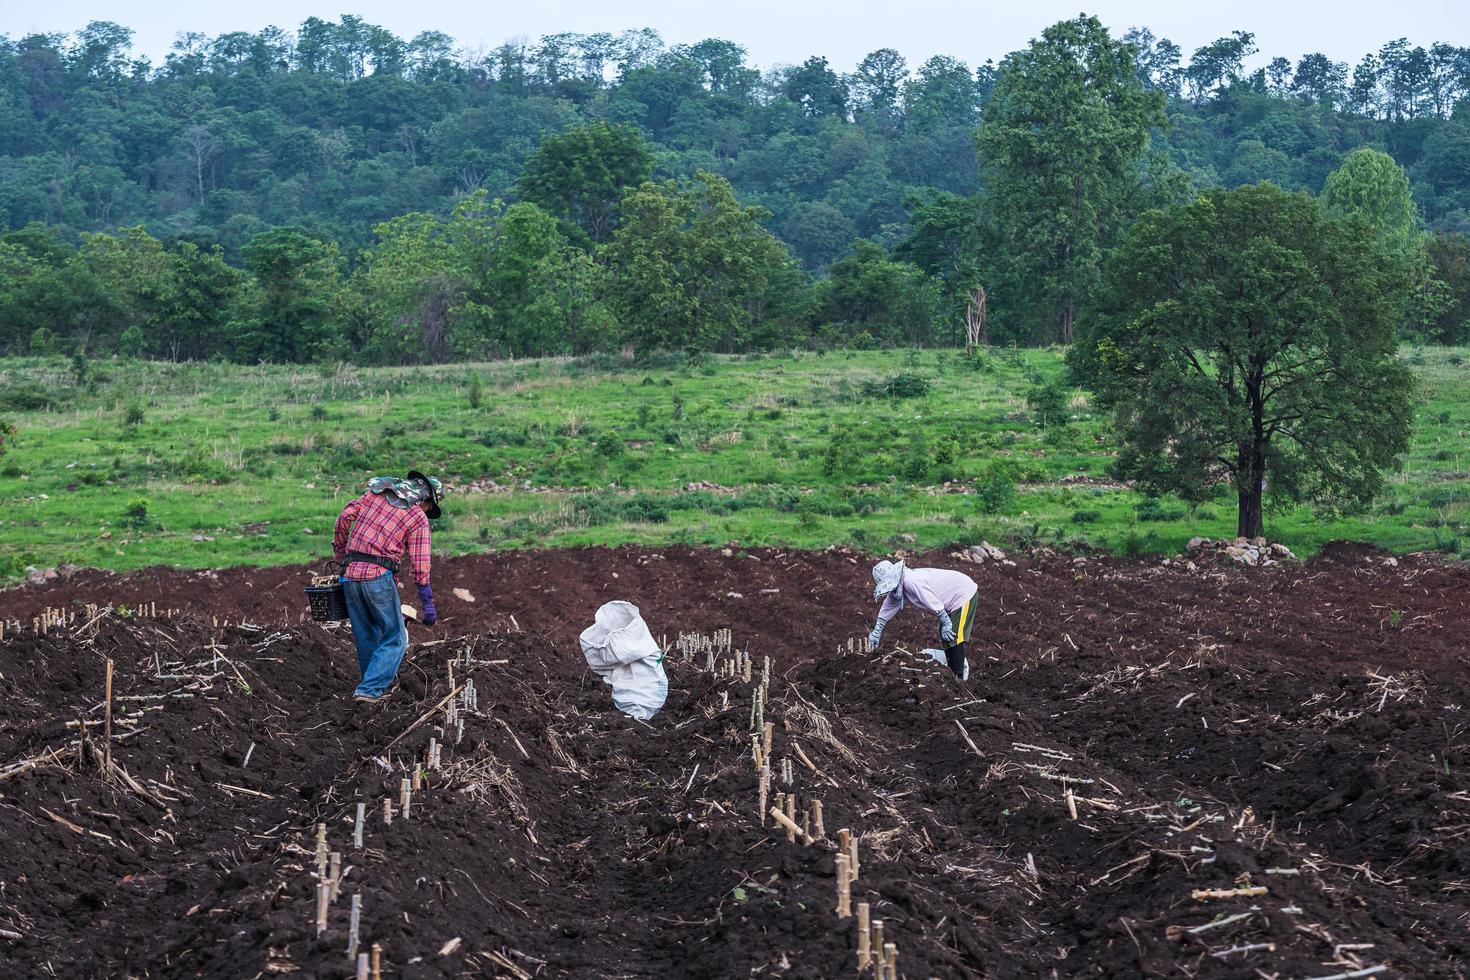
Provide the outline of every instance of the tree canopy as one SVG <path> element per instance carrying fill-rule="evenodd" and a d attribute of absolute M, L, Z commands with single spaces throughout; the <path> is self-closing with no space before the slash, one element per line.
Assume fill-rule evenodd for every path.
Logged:
<path fill-rule="evenodd" d="M 1071 342 L 1077 313 L 1097 275 L 1103 251 L 1123 222 L 1123 208 L 1151 129 L 1164 124 L 1164 96 L 1141 83 L 1133 47 L 1112 39 L 1096 17 L 1082 17 L 1051 26 L 1025 50 L 1006 57 L 977 138 L 983 161 L 987 201 L 999 241 L 1009 260 L 1005 282 L 1036 319 L 1050 327 L 1055 340 Z"/>
<path fill-rule="evenodd" d="M 1274 502 L 1358 503 L 1371 498 L 1408 447 L 1414 387 L 1409 369 L 1395 358 L 1401 296 L 1407 285 L 1401 264 L 1387 260 L 1377 233 L 1362 221 L 1330 218 L 1312 197 L 1263 183 L 1234 190 L 1212 189 L 1190 204 L 1147 213 L 1109 260 L 1084 330 L 1069 356 L 1071 366 L 1104 407 L 1115 411 L 1125 446 L 1116 469 L 1151 492 L 1173 492 L 1195 502 L 1211 498 L 1221 481 L 1230 481 L 1238 495 L 1238 532 L 1251 538 L 1262 534 L 1264 490 Z"/>
<path fill-rule="evenodd" d="M 127 27 L 99 21 L 72 33 L 0 38 L 0 353 L 59 348 L 170 357 L 356 357 L 378 361 L 598 349 L 626 338 L 618 276 L 636 266 L 609 263 L 626 201 L 648 184 L 714 187 L 697 174 L 718 178 L 791 261 L 773 262 L 755 316 L 697 341 L 728 345 L 960 342 L 967 291 L 983 286 L 990 298 L 990 336 L 1001 343 L 1067 340 L 1109 254 L 1145 210 L 1187 200 L 1199 190 L 1269 180 L 1288 190 L 1324 193 L 1334 213 L 1351 211 L 1405 246 L 1417 284 L 1401 326 L 1429 339 L 1466 338 L 1470 300 L 1459 260 L 1470 221 L 1470 48 L 1393 39 L 1352 67 L 1315 52 L 1247 71 L 1255 36 L 1241 31 L 1189 52 L 1141 27 L 1115 38 L 1086 16 L 1053 25 L 1023 51 L 977 65 L 941 53 L 913 65 L 886 47 L 844 66 L 817 52 L 793 65 L 758 67 L 729 39 L 667 45 L 653 30 L 557 35 L 470 51 L 439 31 L 404 38 L 356 16 L 212 36 L 185 32 L 161 64 L 136 57 Z M 912 294 L 874 306 L 839 294 L 837 283 L 864 291 L 891 282 Z M 263 308 L 264 296 L 300 304 L 280 320 Z M 271 255 L 299 258 L 295 284 Z M 302 324 L 319 324 L 321 336 L 292 337 Z"/>

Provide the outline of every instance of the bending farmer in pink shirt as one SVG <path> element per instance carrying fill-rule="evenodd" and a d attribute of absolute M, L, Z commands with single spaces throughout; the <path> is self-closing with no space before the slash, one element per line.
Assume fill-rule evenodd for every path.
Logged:
<path fill-rule="evenodd" d="M 928 568 L 907 569 L 902 561 L 885 561 L 877 562 L 872 571 L 875 584 L 873 598 L 883 600 L 875 626 L 869 636 L 870 648 L 877 649 L 888 621 L 909 603 L 936 615 L 949 667 L 961 680 L 968 677 L 965 643 L 970 637 L 978 585 L 970 578 L 961 572 Z"/>

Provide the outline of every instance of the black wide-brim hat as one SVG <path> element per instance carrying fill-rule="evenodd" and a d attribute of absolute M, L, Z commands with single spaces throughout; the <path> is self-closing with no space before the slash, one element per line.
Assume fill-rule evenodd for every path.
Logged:
<path fill-rule="evenodd" d="M 439 519 L 441 515 L 441 510 L 439 505 L 443 495 L 442 487 L 439 482 L 416 470 L 410 470 L 406 479 L 418 483 L 424 487 L 430 504 L 427 515 L 431 519 Z"/>

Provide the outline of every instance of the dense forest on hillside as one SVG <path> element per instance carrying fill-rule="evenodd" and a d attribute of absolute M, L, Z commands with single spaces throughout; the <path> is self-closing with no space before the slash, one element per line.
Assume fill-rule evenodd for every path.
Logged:
<path fill-rule="evenodd" d="M 128 28 L 98 21 L 73 34 L 0 38 L 0 296 L 0 352 L 115 351 L 150 356 L 287 360 L 350 356 L 382 362 L 662 347 L 722 350 L 815 344 L 959 343 L 976 286 L 988 288 L 988 340 L 1027 343 L 1067 340 L 1099 264 L 1138 213 L 1183 202 L 1200 189 L 1268 181 L 1317 196 L 1354 149 L 1373 146 L 1400 166 L 1421 268 L 1405 326 L 1435 340 L 1463 341 L 1470 283 L 1470 48 L 1393 40 L 1352 67 L 1315 53 L 1247 72 L 1255 41 L 1242 31 L 1190 53 L 1139 28 L 1115 40 L 1087 17 L 1068 22 L 997 64 L 937 55 L 916 66 L 882 48 L 844 74 L 817 53 L 799 65 L 758 68 L 729 40 L 666 47 L 654 31 L 554 36 L 470 54 L 440 32 L 404 39 L 349 15 L 334 23 L 311 17 L 296 30 L 181 36 L 163 65 L 132 58 Z M 1078 169 L 1088 224 L 1028 245 L 1025 230 L 1047 226 L 1056 204 L 1028 181 L 1053 163 Z M 1039 110 L 1056 143 L 1029 140 L 1019 85 L 1039 82 L 1056 102 Z M 1022 253 L 1061 249 L 1089 257 L 1079 270 Z M 1077 100 L 1048 71 L 1086 81 Z"/>

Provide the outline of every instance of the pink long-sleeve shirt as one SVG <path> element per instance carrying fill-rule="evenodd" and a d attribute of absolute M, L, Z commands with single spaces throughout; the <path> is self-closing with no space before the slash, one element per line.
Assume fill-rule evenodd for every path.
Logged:
<path fill-rule="evenodd" d="M 878 614 L 878 619 L 889 620 L 902 609 L 904 604 L 911 604 L 935 614 L 957 611 L 978 592 L 978 586 L 969 576 L 957 571 L 929 568 L 904 569 L 900 588 L 886 596 Z"/>

